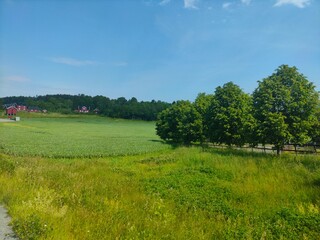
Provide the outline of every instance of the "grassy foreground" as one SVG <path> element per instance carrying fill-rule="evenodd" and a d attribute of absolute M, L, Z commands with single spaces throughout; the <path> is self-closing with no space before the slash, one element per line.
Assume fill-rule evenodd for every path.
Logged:
<path fill-rule="evenodd" d="M 4 154 L 0 154 L 0 199 L 8 208 L 13 219 L 12 226 L 21 239 L 320 239 L 320 159 L 313 156 L 302 156 L 295 158 L 286 155 L 279 158 L 271 156 L 225 150 L 205 150 L 198 148 L 178 148 L 178 149 L 132 156 L 124 156 L 89 159 L 53 159 L 38 157 L 15 157 Z"/>

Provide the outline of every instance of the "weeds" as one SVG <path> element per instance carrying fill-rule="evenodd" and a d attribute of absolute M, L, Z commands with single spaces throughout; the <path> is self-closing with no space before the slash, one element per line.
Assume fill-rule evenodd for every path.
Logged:
<path fill-rule="evenodd" d="M 13 229 L 15 232 L 19 237 L 19 239 L 24 240 L 31 240 L 46 239 L 51 231 L 52 231 L 52 228 L 46 223 L 42 220 L 41 220 L 39 216 L 32 214 L 32 215 L 25 217 L 27 218 L 23 218 L 15 219 L 12 223 Z"/>

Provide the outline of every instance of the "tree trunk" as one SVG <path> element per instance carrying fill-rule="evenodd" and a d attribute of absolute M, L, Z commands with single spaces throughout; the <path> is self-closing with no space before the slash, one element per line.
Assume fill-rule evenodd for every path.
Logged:
<path fill-rule="evenodd" d="M 277 153 L 277 155 L 280 155 L 280 147 L 278 146 L 276 147 Z"/>

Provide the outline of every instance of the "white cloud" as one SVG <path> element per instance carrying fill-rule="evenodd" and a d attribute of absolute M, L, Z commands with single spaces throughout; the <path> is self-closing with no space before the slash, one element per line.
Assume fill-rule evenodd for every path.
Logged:
<path fill-rule="evenodd" d="M 50 61 L 57 63 L 69 65 L 74 66 L 83 66 L 94 65 L 98 65 L 99 63 L 94 61 L 86 60 L 80 60 L 72 58 L 60 57 L 54 57 L 49 59 L 52 60 Z"/>
<path fill-rule="evenodd" d="M 310 4 L 310 0 L 276 0 L 276 3 L 274 5 L 275 7 L 279 7 L 285 5 L 291 4 L 299 8 L 303 8 Z"/>
<path fill-rule="evenodd" d="M 13 76 L 8 76 L 4 78 L 5 81 L 12 82 L 16 82 L 20 83 L 25 82 L 29 82 L 30 80 L 30 79 L 24 76 L 16 75 L 11 75 Z"/>
<path fill-rule="evenodd" d="M 196 5 L 198 1 L 199 0 L 184 0 L 184 8 L 191 9 L 198 9 Z"/>
<path fill-rule="evenodd" d="M 251 2 L 251 0 L 241 0 L 241 4 L 242 3 L 246 5 L 249 5 Z"/>
<path fill-rule="evenodd" d="M 228 9 L 232 4 L 231 2 L 226 2 L 222 4 L 222 8 L 224 9 Z"/>
<path fill-rule="evenodd" d="M 163 6 L 168 4 L 168 2 L 169 4 L 171 0 L 162 0 L 159 4 L 159 5 Z"/>

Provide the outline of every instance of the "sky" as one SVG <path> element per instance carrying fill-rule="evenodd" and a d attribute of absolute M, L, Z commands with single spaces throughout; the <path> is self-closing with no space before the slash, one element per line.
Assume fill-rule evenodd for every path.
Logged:
<path fill-rule="evenodd" d="M 170 102 L 178 100 L 194 100 L 199 92 L 213 93 L 215 88 L 231 81 L 238 85 L 247 93 L 252 93 L 258 85 L 258 81 L 271 75 L 282 64 L 294 66 L 312 82 L 320 91 L 320 0 L 126 0 L 0 0 L 0 97 L 11 96 L 32 96 L 50 94 L 84 94 L 92 96 L 101 95 L 114 99 L 120 97 L 135 97 L 141 101 L 160 100 Z"/>

